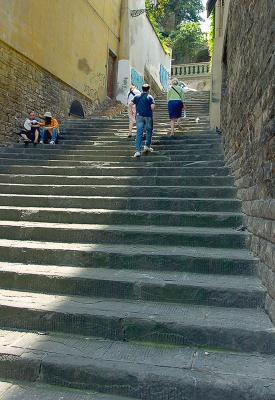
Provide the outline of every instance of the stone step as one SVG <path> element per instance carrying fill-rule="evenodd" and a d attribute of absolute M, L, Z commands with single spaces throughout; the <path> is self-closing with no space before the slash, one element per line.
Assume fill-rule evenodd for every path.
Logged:
<path fill-rule="evenodd" d="M 40 158 L 42 160 L 62 159 L 67 160 L 75 159 L 86 160 L 84 159 L 91 160 L 101 158 L 105 155 L 106 159 L 112 158 L 123 161 L 126 159 L 132 159 L 135 151 L 135 146 L 130 146 L 127 148 L 122 148 L 111 146 L 103 149 L 97 148 L 93 145 L 92 145 L 84 152 L 79 149 L 73 149 L 69 152 L 63 144 L 62 146 L 56 145 L 52 151 L 47 145 L 45 150 L 44 148 L 28 148 L 16 148 L 12 151 L 9 150 L 0 152 L 0 158 L 5 158 L 36 159 Z M 166 150 L 159 150 L 157 146 L 154 149 L 154 154 L 147 153 L 142 155 L 147 157 L 147 159 L 158 160 L 167 160 L 167 161 L 176 159 L 185 161 L 185 155 L 190 156 L 204 158 L 208 155 L 215 159 L 221 159 L 222 157 L 221 151 L 214 147 L 207 146 L 198 151 L 189 148 Z"/>
<path fill-rule="evenodd" d="M 192 133 L 179 136 L 172 137 L 154 134 L 153 137 L 153 144 L 155 140 L 165 145 L 170 144 L 177 145 L 184 142 L 189 139 L 196 140 L 203 140 L 207 141 L 213 139 L 218 139 L 221 143 L 221 137 L 210 130 L 205 132 Z M 96 135 L 91 135 L 93 139 L 90 140 L 98 140 L 106 142 L 111 141 L 118 141 L 122 143 L 129 143 L 123 139 L 119 136 L 115 134 L 104 135 L 104 133 Z M 71 134 L 63 137 L 71 138 Z"/>
<path fill-rule="evenodd" d="M 86 397 L 86 390 L 98 390 L 119 395 L 117 399 L 103 393 L 99 399 L 105 400 L 123 400 L 126 395 L 141 400 L 158 400 L 163 399 L 172 400 L 206 400 L 205 394 L 207 390 L 208 399 L 238 400 L 242 399 L 257 400 L 273 400 L 275 394 L 274 371 L 274 356 L 246 353 L 221 352 L 209 349 L 205 350 L 196 347 L 156 346 L 140 343 L 130 343 L 69 335 L 53 334 L 44 335 L 33 333 L 2 330 L 0 334 L 5 345 L 0 350 L 0 374 L 3 379 L 16 379 L 31 382 L 31 388 L 20 382 L 20 397 L 6 397 L 5 400 L 58 400 L 64 398 L 64 400 L 99 400 L 95 395 Z M 70 397 L 71 391 L 59 394 L 58 387 L 39 386 L 42 383 L 65 386 L 82 390 L 80 395 L 76 392 Z M 59 397 L 50 397 L 49 390 L 56 390 Z M 40 394 L 46 392 L 48 397 Z"/>
<path fill-rule="evenodd" d="M 113 201 L 115 197 L 139 197 L 150 198 L 154 197 L 163 198 L 195 198 L 230 199 L 235 199 L 236 193 L 236 188 L 228 186 L 159 186 L 149 186 L 107 185 L 103 183 L 103 185 L 73 185 L 21 184 L 14 184 L 0 183 L 0 190 L 1 194 L 14 194 L 37 195 L 47 195 L 50 190 L 51 195 L 72 196 L 70 197 L 78 196 L 96 196 L 103 197 L 112 195 Z"/>
<path fill-rule="evenodd" d="M 19 240 L 47 241 L 72 243 L 119 244 L 151 245 L 160 246 L 164 243 L 168 246 L 174 246 L 207 247 L 239 249 L 244 247 L 248 236 L 246 232 L 239 232 L 231 228 L 189 227 L 147 226 L 121 225 L 75 224 L 21 221 L 0 221 L 0 238 L 4 239 Z"/>
<path fill-rule="evenodd" d="M 83 390 L 66 388 L 60 386 L 56 386 L 56 382 L 52 382 L 52 385 L 48 384 L 44 384 L 31 382 L 16 382 L 11 380 L 4 382 L 5 381 L 0 382 L 0 399 L 5 400 L 132 400 L 128 397 L 123 397 L 112 395 L 100 393 L 92 392 L 88 390 Z M 27 375 L 26 373 L 21 375 Z M 19 379 L 22 377 L 18 377 Z"/>
<path fill-rule="evenodd" d="M 190 167 L 186 166 L 187 167 L 156 167 L 152 165 L 148 166 L 140 164 L 133 164 L 130 166 L 123 166 L 114 164 L 112 167 L 109 163 L 95 163 L 94 165 L 72 166 L 58 166 L 42 165 L 44 166 L 39 165 L 34 167 L 34 165 L 17 165 L 12 162 L 11 165 L 0 165 L 0 172 L 3 173 L 36 174 L 59 175 L 64 173 L 68 176 L 147 176 L 183 176 L 187 177 L 200 176 L 222 176 L 227 177 L 229 174 L 229 169 L 225 167 L 210 167 L 198 164 L 194 164 Z"/>
<path fill-rule="evenodd" d="M 96 128 L 98 127 L 90 128 L 83 128 L 82 130 L 78 128 L 74 128 L 70 129 L 62 130 L 62 134 L 66 137 L 67 136 L 71 136 L 77 138 L 93 137 L 94 136 L 112 136 L 112 135 L 116 136 L 122 134 L 128 135 L 128 125 L 123 126 L 125 127 L 119 126 L 121 127 L 103 128 Z M 176 128 L 176 133 L 182 131 L 186 134 L 193 134 L 195 135 L 201 132 L 210 132 L 208 124 L 199 125 L 189 124 L 182 124 Z M 153 137 L 163 136 L 164 134 L 168 136 L 168 132 L 170 128 L 170 124 L 163 122 L 154 128 Z M 132 131 L 135 132 L 135 129 Z"/>
<path fill-rule="evenodd" d="M 98 209 L 60 208 L 22 207 L 0 206 L 0 219 L 3 220 L 27 221 L 42 222 L 44 221 L 56 223 L 67 223 L 72 224 L 76 223 L 87 224 L 104 224 L 108 225 L 123 224 L 146 225 L 181 226 L 214 227 L 219 228 L 229 227 L 236 228 L 242 225 L 244 216 L 240 213 L 222 212 L 205 212 L 193 211 L 185 212 L 165 210 L 138 211 L 134 210 L 118 210 Z"/>
<path fill-rule="evenodd" d="M 251 256 L 247 250 L 237 249 L 212 248 L 163 246 L 135 245 L 128 245 L 86 244 L 43 242 L 33 241 L 18 241 L 14 240 L 0 239 L 0 256 L 2 262 L 33 264 L 39 264 L 44 265 L 46 260 L 48 265 L 56 265 L 89 268 L 132 269 L 163 271 L 175 271 L 207 274 L 250 275 L 255 273 L 258 260 Z"/>
<path fill-rule="evenodd" d="M 134 146 L 135 142 L 135 133 L 134 131 L 132 139 L 125 138 L 121 138 L 117 136 L 113 135 L 112 138 L 110 135 L 107 140 L 106 137 L 96 136 L 92 136 L 92 139 L 87 139 L 80 141 L 78 135 L 75 139 L 70 135 L 64 135 L 58 146 L 39 146 L 35 148 L 35 151 L 38 147 L 40 149 L 53 151 L 61 146 L 70 145 L 75 145 L 77 150 L 79 145 L 99 146 L 100 150 L 103 147 L 109 147 L 113 146 L 121 148 L 122 146 L 126 147 L 130 145 Z M 182 140 L 177 140 L 177 136 L 169 138 L 168 136 L 166 142 L 159 137 L 153 137 L 152 144 L 163 150 L 167 150 L 174 149 L 184 150 L 187 144 L 194 144 L 198 145 L 209 144 L 221 144 L 221 137 L 203 138 L 191 138 L 190 135 L 188 137 L 182 136 Z M 12 147 L 2 148 L 2 151 L 10 149 L 22 148 L 22 144 L 16 144 Z M 33 146 L 28 146 L 30 147 L 25 148 L 26 151 L 33 151 Z M 129 133 L 126 131 L 127 135 Z"/>
<path fill-rule="evenodd" d="M 256 352 L 266 354 L 275 354 L 275 328 L 264 310 L 258 309 L 247 309 L 171 303 L 157 303 L 145 301 L 110 299 L 90 297 L 52 295 L 0 289 L 0 327 L 8 329 L 20 329 L 44 332 L 58 332 L 106 338 L 121 341 L 131 341 L 152 342 L 182 346 L 205 346 L 213 348 L 247 352 Z"/>
<path fill-rule="evenodd" d="M 224 166 L 224 162 L 220 160 L 207 161 L 199 160 L 194 162 L 186 160 L 184 162 L 184 156 L 175 157 L 162 155 L 163 156 L 153 155 L 152 156 L 145 154 L 137 159 L 132 156 L 125 157 L 113 156 L 115 157 L 101 156 L 93 156 L 91 160 L 75 160 L 73 159 L 69 160 L 66 158 L 64 159 L 52 156 L 52 160 L 47 157 L 36 157 L 25 155 L 18 157 L 10 156 L 10 158 L 5 157 L 0 159 L 0 165 L 32 165 L 33 167 L 40 166 L 41 162 L 45 166 L 60 166 L 64 167 L 75 166 L 73 167 L 83 166 L 87 167 L 92 166 L 97 166 L 108 165 L 116 167 L 117 166 L 122 168 L 136 166 L 141 166 L 145 164 L 148 166 L 153 167 L 175 167 L 193 166 L 196 168 L 201 166 L 210 167 L 220 167 L 218 173 L 219 173 Z M 229 171 L 225 167 L 224 170 Z"/>
<path fill-rule="evenodd" d="M 119 126 L 129 126 L 128 114 L 127 117 L 123 117 L 123 119 L 119 121 L 117 120 L 111 120 L 108 122 L 98 123 L 91 120 L 90 122 L 83 124 L 79 124 L 81 125 L 75 123 L 71 124 L 67 124 L 62 125 L 62 129 L 66 129 L 77 128 L 77 129 L 90 128 L 98 127 L 99 129 L 104 128 L 111 128 Z M 185 118 L 181 118 L 177 121 L 181 124 L 189 123 L 191 122 L 195 125 L 202 123 L 208 123 L 208 129 L 210 120 L 208 111 L 202 110 L 188 110 Z M 156 112 L 153 119 L 154 121 L 154 129 L 158 129 L 158 127 L 164 123 L 170 125 L 170 120 L 166 109 L 163 110 L 160 108 L 157 113 Z M 117 121 L 114 123 L 113 125 L 113 121 Z"/>
<path fill-rule="evenodd" d="M 235 199 L 201 198 L 182 198 L 128 197 L 112 197 L 90 196 L 81 197 L 81 196 L 46 195 L 20 194 L 6 194 L 0 193 L 0 205 L 19 206 L 26 205 L 30 207 L 50 207 L 95 209 L 124 210 L 130 210 L 134 211 L 139 210 L 145 211 L 154 210 L 166 210 L 180 211 L 184 210 L 186 212 L 190 211 L 203 212 L 239 212 L 241 204 L 239 200 Z"/>
<path fill-rule="evenodd" d="M 93 121 L 80 124 L 76 123 L 71 123 L 63 126 L 64 130 L 75 128 L 80 130 L 88 128 L 89 129 L 101 129 L 106 127 L 111 129 L 115 127 L 125 127 L 129 125 L 129 120 L 126 118 L 119 120 L 112 119 L 114 120 L 107 121 L 101 120 L 103 121 Z M 197 110 L 193 110 L 193 112 L 187 112 L 187 118 L 181 120 L 181 124 L 191 124 L 191 123 L 202 124 L 207 123 L 209 127 L 208 115 L 207 111 L 199 108 Z M 159 110 L 160 112 L 159 116 L 156 116 L 156 120 L 155 127 L 159 126 L 160 123 L 164 122 L 169 124 L 170 122 L 168 115 L 166 110 L 164 111 Z M 196 118 L 200 118 L 201 116 L 202 120 L 200 120 L 196 123 Z"/>
<path fill-rule="evenodd" d="M 95 145 L 88 145 L 68 146 L 64 144 L 62 145 L 58 145 L 52 150 L 45 145 L 46 149 L 35 149 L 33 152 L 31 148 L 15 148 L 18 150 L 12 153 L 4 152 L 0 154 L 0 158 L 17 159 L 27 159 L 36 160 L 40 158 L 47 161 L 62 160 L 62 161 L 66 160 L 71 161 L 75 159 L 82 161 L 84 160 L 91 161 L 99 159 L 105 161 L 103 157 L 105 155 L 106 159 L 113 159 L 117 161 L 125 162 L 125 160 L 129 160 L 133 163 L 133 155 L 136 147 L 128 145 L 129 147 L 111 145 L 97 150 Z M 154 154 L 147 153 L 146 154 L 142 148 L 142 159 L 152 161 L 167 161 L 167 162 L 176 160 L 181 161 L 223 161 L 223 153 L 217 149 L 213 149 L 208 147 L 200 150 L 184 148 L 180 149 L 171 149 L 165 150 L 161 149 L 157 146 L 154 146 Z"/>
<path fill-rule="evenodd" d="M 54 147 L 48 146 L 39 146 L 39 148 L 44 147 L 45 149 L 49 148 L 51 149 L 60 147 L 60 146 L 76 142 L 76 145 L 87 145 L 91 146 L 92 145 L 105 147 L 113 146 L 129 146 L 129 144 L 134 145 L 135 141 L 135 135 L 130 140 L 127 136 L 129 131 L 125 131 L 124 136 L 118 135 L 113 134 L 109 136 L 101 136 L 97 134 L 93 135 L 87 135 L 87 137 L 81 136 L 81 142 L 79 135 L 75 135 L 75 139 L 72 135 L 65 135 L 59 145 Z M 197 145 L 196 150 L 200 150 L 200 144 L 221 144 L 221 138 L 213 135 L 209 136 L 205 134 L 207 137 L 205 138 L 200 135 L 194 134 L 194 138 L 191 138 L 192 134 L 185 134 L 181 136 L 180 135 L 172 137 L 166 137 L 155 134 L 152 139 L 152 145 L 157 146 L 162 146 L 161 149 L 168 149 L 172 148 L 185 149 L 187 144 L 192 145 L 190 144 Z M 31 150 L 34 147 L 30 146 Z M 22 148 L 22 145 L 19 146 Z"/>
<path fill-rule="evenodd" d="M 21 152 L 12 154 L 15 159 L 34 160 L 41 159 L 53 161 L 57 160 L 60 161 L 69 161 L 67 162 L 76 161 L 102 161 L 115 160 L 113 162 L 123 162 L 123 163 L 131 161 L 130 165 L 133 165 L 133 156 L 135 149 L 128 149 L 127 153 L 119 150 L 114 151 L 102 150 L 98 152 L 95 150 L 91 152 L 85 151 L 82 155 L 80 150 L 73 151 L 67 155 L 65 149 L 61 149 L 57 152 L 38 152 L 35 154 L 31 153 L 25 153 L 23 157 L 21 157 Z M 224 166 L 223 154 L 208 152 L 205 154 L 191 154 L 187 151 L 178 152 L 174 151 L 170 152 L 163 152 L 159 153 L 155 150 L 154 154 L 154 158 L 149 158 L 155 162 L 167 162 L 171 165 L 170 163 L 178 162 L 182 161 L 183 163 L 188 162 L 215 162 L 217 166 Z M 145 161 L 149 159 L 146 154 L 146 157 Z M 120 155 L 114 154 L 115 153 L 120 153 Z M 8 158 L 12 160 L 12 157 Z"/>
<path fill-rule="evenodd" d="M 108 131 L 118 129 L 128 129 L 129 125 L 129 119 L 125 119 L 121 122 L 115 122 L 111 121 L 104 123 L 95 123 L 93 122 L 85 124 L 80 125 L 78 124 L 74 124 L 62 126 L 62 132 L 70 131 L 75 129 L 76 131 L 82 132 L 86 130 L 91 131 L 89 130 Z M 196 113 L 192 114 L 188 114 L 187 118 L 180 120 L 179 124 L 182 126 L 188 126 L 192 127 L 197 128 L 201 126 L 206 129 L 210 129 L 209 123 L 209 119 L 208 114 L 204 113 Z M 158 130 L 161 126 L 165 125 L 170 126 L 170 120 L 166 116 L 157 119 L 154 123 L 154 131 Z"/>
<path fill-rule="evenodd" d="M 177 142 L 171 142 L 174 146 L 174 148 L 170 149 L 163 145 L 160 149 L 164 151 L 175 150 L 180 152 L 181 150 L 188 151 L 193 151 L 194 154 L 200 154 L 207 150 L 222 152 L 222 145 L 217 141 L 213 143 L 209 142 L 201 143 L 186 143 L 183 141 L 177 145 Z M 104 142 L 99 141 L 95 142 L 94 140 L 90 144 L 89 141 L 78 142 L 78 145 L 83 146 L 90 146 L 89 150 L 95 150 L 99 152 L 101 151 L 101 146 L 106 148 L 110 148 L 111 152 L 115 150 L 114 146 L 118 147 L 119 145 L 121 151 L 128 151 L 135 146 L 134 140 L 127 140 L 123 142 L 108 141 Z M 21 146 L 22 147 L 9 148 L 3 149 L 0 154 L 3 155 L 10 153 L 10 154 L 19 152 L 23 154 L 28 153 L 36 154 L 37 152 L 44 151 L 54 152 L 59 150 L 63 150 L 63 146 L 65 146 L 67 142 L 65 140 L 62 144 L 54 146 L 46 145 L 39 145 L 36 147 L 29 147 L 25 148 Z M 125 149 L 125 144 L 130 147 Z M 156 149 L 160 147 L 157 145 L 159 144 L 155 145 Z M 75 148 L 77 151 L 78 147 Z"/>
<path fill-rule="evenodd" d="M 153 186 L 213 186 L 233 187 L 233 178 L 229 176 L 225 177 L 217 176 L 187 177 L 177 176 L 164 176 L 160 177 L 148 176 L 82 176 L 52 175 L 35 175 L 31 174 L 27 175 L 23 174 L 0 174 L 0 183 L 23 184 L 29 184 L 66 185 L 104 185 Z"/>
<path fill-rule="evenodd" d="M 63 146 L 65 150 L 81 150 L 82 146 L 84 150 L 88 151 L 90 150 L 94 150 L 98 148 L 101 150 L 107 149 L 127 149 L 129 145 L 134 148 L 135 144 L 135 139 L 134 135 L 131 139 L 126 140 L 124 139 L 119 141 L 115 140 L 104 141 L 100 139 L 96 140 L 91 140 L 79 141 L 79 137 L 72 139 L 68 136 L 63 138 L 65 139 L 57 146 L 49 147 L 51 146 L 39 146 L 39 150 L 44 151 L 50 151 L 63 150 Z M 161 141 L 157 139 L 153 139 L 152 146 L 157 150 L 161 150 L 168 151 L 172 150 L 183 151 L 189 151 L 185 144 L 214 144 L 221 145 L 221 139 L 193 139 L 188 139 L 182 142 L 173 142 L 165 144 Z M 23 150 L 27 151 L 33 151 L 33 146 L 29 146 Z M 22 150 L 22 144 L 18 144 L 14 146 L 16 149 L 21 148 Z M 195 149 L 199 151 L 199 148 Z M 90 149 L 87 147 L 89 145 Z"/>
<path fill-rule="evenodd" d="M 114 270 L 110 276 L 110 270 L 102 268 L 98 269 L 92 268 L 67 267 L 43 265 L 30 265 L 6 263 L 1 263 L 0 272 L 0 287 L 3 289 L 29 291 L 33 292 L 64 295 L 90 296 L 123 299 L 172 302 L 182 304 L 199 304 L 218 307 L 251 308 L 264 308 L 266 290 L 257 278 L 252 276 L 234 276 L 172 272 L 150 272 L 119 270 Z"/>

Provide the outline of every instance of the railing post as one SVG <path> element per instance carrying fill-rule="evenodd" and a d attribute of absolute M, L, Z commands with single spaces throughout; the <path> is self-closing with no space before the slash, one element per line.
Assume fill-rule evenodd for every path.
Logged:
<path fill-rule="evenodd" d="M 210 67 L 209 63 L 193 63 L 189 64 L 184 64 L 171 66 L 171 76 L 180 77 L 182 77 L 190 75 L 194 75 L 196 76 L 210 74 Z"/>

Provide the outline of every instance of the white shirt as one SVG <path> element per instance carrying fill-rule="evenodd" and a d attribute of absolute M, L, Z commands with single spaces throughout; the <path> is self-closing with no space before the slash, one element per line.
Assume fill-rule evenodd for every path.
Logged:
<path fill-rule="evenodd" d="M 38 124 L 38 121 L 34 119 L 32 120 L 31 120 L 28 118 L 27 118 L 24 123 L 24 128 L 28 131 L 30 131 L 32 127 L 32 125 L 37 124 Z"/>
<path fill-rule="evenodd" d="M 127 102 L 129 106 L 130 103 L 136 95 L 140 95 L 142 93 L 137 89 L 136 88 L 131 92 L 133 93 L 129 92 Z"/>

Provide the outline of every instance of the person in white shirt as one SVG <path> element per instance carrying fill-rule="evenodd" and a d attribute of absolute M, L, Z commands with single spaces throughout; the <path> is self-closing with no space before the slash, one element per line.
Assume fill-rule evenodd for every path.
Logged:
<path fill-rule="evenodd" d="M 21 130 L 19 135 L 23 138 L 25 145 L 26 145 L 30 142 L 32 142 L 35 146 L 39 141 L 39 127 L 40 127 L 39 123 L 35 118 L 35 114 L 32 110 L 29 114 L 29 116 L 25 121 L 23 125 L 23 129 Z"/>
<path fill-rule="evenodd" d="M 129 131 L 128 138 L 130 138 L 132 137 L 132 133 L 133 127 L 136 121 L 136 108 L 134 104 L 132 102 L 133 98 L 137 95 L 139 95 L 142 93 L 135 87 L 136 86 L 132 84 L 129 91 L 127 101 L 128 106 L 129 126 Z"/>

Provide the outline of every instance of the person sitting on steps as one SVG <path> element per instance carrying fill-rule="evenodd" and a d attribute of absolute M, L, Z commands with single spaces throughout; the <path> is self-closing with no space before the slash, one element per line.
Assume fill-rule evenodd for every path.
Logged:
<path fill-rule="evenodd" d="M 142 92 L 140 95 L 136 95 L 131 102 L 136 106 L 137 115 L 136 120 L 137 127 L 136 142 L 136 151 L 133 157 L 141 157 L 142 140 L 144 126 L 146 129 L 146 142 L 144 148 L 144 152 L 153 152 L 153 148 L 151 147 L 153 128 L 153 112 L 155 108 L 155 101 L 153 97 L 149 93 L 150 87 L 147 83 L 142 86 Z"/>
<path fill-rule="evenodd" d="M 44 144 L 46 140 L 50 137 L 50 144 L 53 145 L 57 142 L 58 137 L 59 133 L 59 126 L 58 121 L 54 118 L 52 116 L 51 112 L 45 112 L 44 117 L 44 122 L 39 124 L 42 127 L 41 132 L 41 139 L 40 144 Z"/>
<path fill-rule="evenodd" d="M 35 145 L 37 145 L 39 141 L 39 137 L 40 133 L 39 131 L 40 125 L 38 121 L 36 120 L 34 111 L 31 111 L 25 121 L 23 125 L 23 129 L 20 130 L 19 136 L 24 140 L 25 145 L 26 147 L 29 143 L 33 143 Z"/>

